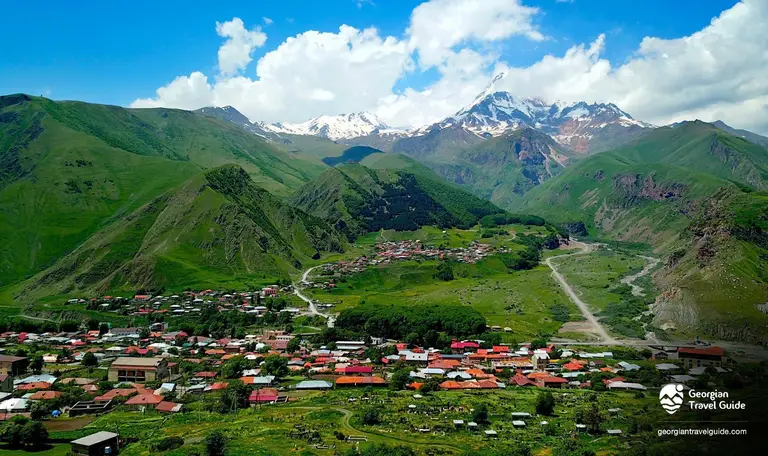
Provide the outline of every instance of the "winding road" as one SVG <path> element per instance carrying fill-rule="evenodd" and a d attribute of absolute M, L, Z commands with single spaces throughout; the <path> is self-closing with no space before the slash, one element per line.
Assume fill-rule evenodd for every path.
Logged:
<path fill-rule="evenodd" d="M 308 304 L 308 307 L 311 314 L 320 316 L 326 319 L 328 327 L 334 327 L 335 322 L 335 318 L 330 315 L 322 313 L 316 308 L 312 299 L 303 293 L 302 283 L 307 283 L 309 275 L 313 269 L 323 266 L 319 265 L 307 269 L 303 272 L 299 283 L 294 283 L 293 286 L 295 295 Z"/>

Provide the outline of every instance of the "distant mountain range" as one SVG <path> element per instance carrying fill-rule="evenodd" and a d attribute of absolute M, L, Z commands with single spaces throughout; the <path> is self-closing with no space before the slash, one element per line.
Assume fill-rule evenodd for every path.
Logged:
<path fill-rule="evenodd" d="M 298 135 L 311 135 L 334 140 L 344 140 L 393 130 L 372 113 L 363 110 L 363 112 L 333 116 L 323 115 L 298 124 L 282 123 L 277 123 L 266 125 L 267 130 L 277 133 L 288 133 Z"/>

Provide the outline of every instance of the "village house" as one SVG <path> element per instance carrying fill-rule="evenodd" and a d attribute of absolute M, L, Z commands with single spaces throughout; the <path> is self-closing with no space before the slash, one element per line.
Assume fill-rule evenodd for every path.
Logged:
<path fill-rule="evenodd" d="M 118 434 L 105 431 L 101 431 L 76 440 L 71 441 L 71 453 L 75 456 L 97 456 L 107 454 L 115 455 L 119 453 L 118 440 Z"/>
<path fill-rule="evenodd" d="M 11 356 L 5 355 L 0 355 L 0 374 L 7 375 L 16 376 L 22 373 L 22 369 L 27 359 L 26 357 Z"/>
<path fill-rule="evenodd" d="M 12 377 L 8 374 L 0 374 L 0 393 L 8 393 L 13 391 L 13 381 Z"/>
<path fill-rule="evenodd" d="M 157 357 L 142 358 L 132 357 L 120 357 L 115 360 L 110 367 L 108 373 L 108 380 L 114 382 L 137 382 L 141 383 L 162 380 L 170 377 L 170 373 L 168 363 L 166 359 Z"/>
<path fill-rule="evenodd" d="M 549 354 L 543 351 L 535 351 L 531 359 L 531 363 L 533 364 L 533 368 L 536 370 L 542 371 L 546 369 L 549 362 Z"/>
<path fill-rule="evenodd" d="M 724 350 L 719 347 L 697 348 L 686 348 L 682 347 L 677 350 L 678 358 L 685 368 L 692 368 L 704 366 L 712 366 L 721 367 L 724 359 Z"/>

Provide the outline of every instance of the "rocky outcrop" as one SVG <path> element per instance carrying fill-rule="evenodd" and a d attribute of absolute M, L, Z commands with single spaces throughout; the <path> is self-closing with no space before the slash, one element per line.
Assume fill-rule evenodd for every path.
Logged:
<path fill-rule="evenodd" d="M 614 203 L 621 207 L 629 207 L 638 204 L 643 201 L 663 201 L 673 199 L 681 196 L 685 190 L 685 185 L 680 183 L 672 182 L 661 182 L 656 179 L 654 174 L 652 173 L 644 177 L 640 174 L 618 174 L 613 176 L 612 184 L 614 199 Z"/>

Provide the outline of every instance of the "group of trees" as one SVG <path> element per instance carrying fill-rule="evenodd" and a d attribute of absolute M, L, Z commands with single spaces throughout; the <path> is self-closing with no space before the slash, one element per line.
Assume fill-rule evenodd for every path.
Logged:
<path fill-rule="evenodd" d="M 522 214 L 500 213 L 502 214 L 496 214 L 484 216 L 480 220 L 481 227 L 486 228 L 494 228 L 500 226 L 512 224 L 517 224 L 535 226 L 546 226 L 546 221 L 542 218 L 537 216 Z"/>
<path fill-rule="evenodd" d="M 30 332 L 34 333 L 55 332 L 77 332 L 81 327 L 83 321 L 65 320 L 59 322 L 49 321 L 32 320 L 23 318 L 6 318 L 4 317 L 0 319 L 0 332 Z M 89 329 L 99 329 L 99 322 L 92 319 L 85 321 L 88 323 L 95 322 L 95 328 L 88 324 L 85 326 Z"/>
<path fill-rule="evenodd" d="M 435 278 L 444 281 L 452 281 L 454 278 L 454 274 L 452 264 L 450 261 L 444 261 L 439 263 L 436 269 Z"/>
<path fill-rule="evenodd" d="M 486 326 L 486 319 L 477 311 L 469 307 L 447 304 L 414 306 L 396 305 L 384 306 L 364 304 L 357 307 L 343 310 L 335 323 L 338 328 L 363 335 L 378 336 L 401 340 L 406 339 L 408 335 L 414 335 L 420 341 L 425 338 L 431 330 L 430 337 L 439 336 L 438 332 L 443 332 L 449 336 L 459 338 L 484 333 Z"/>
<path fill-rule="evenodd" d="M 48 441 L 48 432 L 42 422 L 36 420 L 32 420 L 23 416 L 15 416 L 4 424 L 0 433 L 0 439 L 5 442 L 12 448 L 28 448 L 33 449 L 43 447 Z"/>

